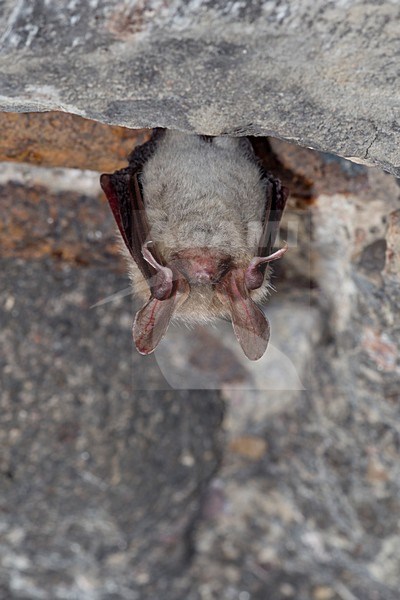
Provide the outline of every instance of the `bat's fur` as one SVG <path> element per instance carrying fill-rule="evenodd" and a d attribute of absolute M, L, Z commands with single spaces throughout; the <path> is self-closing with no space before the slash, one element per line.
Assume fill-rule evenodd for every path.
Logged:
<path fill-rule="evenodd" d="M 260 171 L 251 146 L 247 139 L 220 137 L 205 139 L 199 136 L 167 131 L 157 143 L 157 149 L 145 164 L 140 179 L 147 216 L 151 231 L 150 238 L 158 247 L 167 264 L 177 252 L 188 249 L 209 247 L 233 257 L 234 265 L 246 269 L 255 254 L 265 212 L 265 182 L 260 176 Z M 191 287 L 190 295 L 173 316 L 188 323 L 204 322 L 217 317 L 229 317 L 227 310 L 218 299 L 210 283 Z M 148 284 L 130 254 L 122 244 L 129 266 L 130 275 L 136 294 L 146 302 L 150 296 Z M 251 291 L 251 297 L 259 303 L 268 293 L 271 269 L 267 265 L 263 285 L 258 289 Z"/>

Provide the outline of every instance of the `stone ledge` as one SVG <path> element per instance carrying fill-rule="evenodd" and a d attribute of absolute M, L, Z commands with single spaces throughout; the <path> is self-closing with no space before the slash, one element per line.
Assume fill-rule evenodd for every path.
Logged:
<path fill-rule="evenodd" d="M 0 110 L 11 112 L 60 110 L 114 125 L 137 128 L 158 126 L 213 135 L 269 135 L 380 166 L 400 176 L 398 69 L 400 5 L 394 1 L 348 0 L 335 5 L 321 0 L 294 3 L 269 0 L 243 3 L 212 0 L 206 2 L 149 0 L 132 4 L 118 0 L 104 0 L 46 3 L 36 0 L 5 0 L 0 27 L 0 89 Z"/>

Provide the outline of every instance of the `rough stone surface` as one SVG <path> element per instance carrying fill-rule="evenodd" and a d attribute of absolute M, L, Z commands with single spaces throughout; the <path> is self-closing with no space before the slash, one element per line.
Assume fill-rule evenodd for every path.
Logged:
<path fill-rule="evenodd" d="M 56 112 L 46 112 L 44 113 L 0 113 L 0 127 L 2 134 L 0 138 L 0 161 L 6 161 L 52 167 L 66 167 L 104 172 L 112 172 L 125 166 L 127 157 L 134 146 L 146 142 L 148 130 L 131 130 L 116 126 L 112 127 L 71 114 Z"/>
<path fill-rule="evenodd" d="M 343 156 L 380 165 L 400 176 L 399 114 L 400 110 L 399 81 L 400 5 L 396 0 L 343 0 L 336 2 L 321 0 L 257 0 L 251 3 L 232 0 L 175 0 L 167 3 L 162 0 L 61 0 L 55 3 L 36 0 L 3 0 L 0 30 L 0 110 L 16 112 L 62 110 L 111 124 L 135 128 L 161 126 L 206 134 L 269 134 Z"/>
<path fill-rule="evenodd" d="M 230 329 L 171 330 L 154 357 L 141 358 L 132 349 L 130 331 L 133 309 L 129 296 L 89 308 L 127 286 L 111 235 L 113 224 L 93 174 L 1 165 L 0 213 L 8 228 L 0 231 L 1 274 L 0 311 L 1 424 L 0 429 L 0 597 L 15 600 L 125 600 L 397 600 L 400 586 L 400 501 L 400 335 L 399 224 L 400 188 L 391 175 L 271 140 L 276 171 L 290 183 L 292 193 L 281 234 L 291 245 L 285 259 L 275 266 L 275 293 L 266 307 L 273 335 L 266 359 L 252 365 L 237 352 Z M 221 461 L 221 424 L 226 441 Z M 221 399 L 227 403 L 224 420 Z"/>
<path fill-rule="evenodd" d="M 400 280 L 397 268 L 399 252 L 398 240 L 399 190 L 393 178 L 375 170 L 364 170 L 367 182 L 361 193 L 320 194 L 309 208 L 311 237 L 299 235 L 300 251 L 310 251 L 311 307 L 318 306 L 319 318 L 314 321 L 319 330 L 308 338 L 310 346 L 301 345 L 297 348 L 311 368 L 302 370 L 305 391 L 224 394 L 229 401 L 225 424 L 230 445 L 209 502 L 215 507 L 197 533 L 197 558 L 190 573 L 198 583 L 201 599 L 318 600 L 397 600 L 400 585 L 399 540 L 400 458 L 399 454 L 400 414 Z M 284 316 L 290 294 L 290 284 L 297 269 L 307 275 L 303 264 L 288 254 L 282 264 L 283 273 L 277 299 Z M 302 329 L 304 317 L 292 307 L 296 323 L 289 323 L 295 338 Z M 286 301 L 281 299 L 282 290 L 287 294 Z"/>
<path fill-rule="evenodd" d="M 188 582 L 181 579 L 193 551 L 193 534 L 205 491 L 220 462 L 223 406 L 217 392 L 172 391 L 153 358 L 143 367 L 140 356 L 133 351 L 130 330 L 134 308 L 130 297 L 92 308 L 101 299 L 127 287 L 127 278 L 112 267 L 120 261 L 108 254 L 105 242 L 113 230 L 112 216 L 96 195 L 52 194 L 42 185 L 23 196 L 22 185 L 9 184 L 0 188 L 1 215 L 8 211 L 10 194 L 20 212 L 19 223 L 25 233 L 18 241 L 19 255 L 2 255 L 0 275 L 0 597 L 4 600 L 106 599 L 185 598 Z M 67 246 L 87 256 L 83 263 L 66 253 L 52 252 L 60 233 L 66 234 Z M 44 246 L 36 231 L 42 226 L 48 245 Z M 48 222 L 45 208 L 52 205 L 55 210 Z M 28 211 L 29 200 L 36 211 Z M 95 210 L 102 214 L 94 221 Z M 3 242 L 6 235 L 3 229 L 0 238 Z"/>

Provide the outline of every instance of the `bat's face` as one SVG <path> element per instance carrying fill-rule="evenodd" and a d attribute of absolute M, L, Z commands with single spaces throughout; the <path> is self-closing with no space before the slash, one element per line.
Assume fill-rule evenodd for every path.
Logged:
<path fill-rule="evenodd" d="M 268 344 L 270 333 L 269 323 L 251 296 L 265 284 L 265 270 L 268 263 L 281 257 L 287 249 L 287 245 L 270 256 L 253 259 L 244 267 L 236 264 L 232 257 L 212 248 L 187 249 L 173 254 L 170 262 L 165 266 L 158 263 L 147 244 L 142 247 L 143 258 L 158 271 L 149 283 L 153 296 L 138 313 L 134 322 L 133 333 L 136 347 L 141 354 L 149 354 L 154 350 L 167 328 L 172 317 L 178 315 L 188 323 L 206 321 L 217 317 L 230 318 L 236 335 L 247 357 L 252 360 L 260 359 Z"/>
<path fill-rule="evenodd" d="M 217 248 L 211 248 L 205 247 L 203 248 L 191 248 L 177 252 L 172 255 L 171 265 L 183 275 L 190 285 L 214 285 L 220 282 L 221 278 L 227 273 L 232 266 L 233 260 L 231 256 L 222 252 Z"/>
<path fill-rule="evenodd" d="M 162 135 L 158 133 L 146 144 L 140 147 L 131 155 L 129 167 L 110 175 L 102 175 L 101 184 L 107 196 L 132 265 L 131 275 L 136 293 L 144 299 L 150 297 L 136 315 L 133 327 L 134 343 L 141 354 L 150 354 L 157 346 L 174 317 L 187 323 L 202 322 L 218 317 L 230 319 L 239 342 L 247 357 L 253 360 L 260 358 L 266 349 L 270 334 L 269 323 L 256 303 L 264 298 L 269 285 L 269 270 L 268 263 L 281 257 L 288 247 L 272 252 L 273 245 L 288 193 L 276 179 L 264 170 L 253 153 L 250 142 L 228 138 L 217 138 L 203 142 L 200 137 L 168 132 Z M 258 237 L 249 241 L 250 225 L 259 218 L 260 227 Z"/>

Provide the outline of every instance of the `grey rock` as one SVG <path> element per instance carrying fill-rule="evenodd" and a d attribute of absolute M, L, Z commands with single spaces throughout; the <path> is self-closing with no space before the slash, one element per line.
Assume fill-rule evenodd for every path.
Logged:
<path fill-rule="evenodd" d="M 317 286 L 310 290 L 309 318 L 317 330 L 304 337 L 306 328 L 305 307 L 298 299 L 299 288 L 279 284 L 274 309 L 279 311 L 296 341 L 305 389 L 297 392 L 269 390 L 255 397 L 253 393 L 242 392 L 239 405 L 233 395 L 229 399 L 225 421 L 231 442 L 218 478 L 218 493 L 223 500 L 219 514 L 202 523 L 197 533 L 197 556 L 191 570 L 193 578 L 198 581 L 202 599 L 237 598 L 286 600 L 332 599 L 397 600 L 399 587 L 398 528 L 399 501 L 400 369 L 400 280 L 398 276 L 398 208 L 400 196 L 393 177 L 371 169 L 368 173 L 368 186 L 359 194 L 320 195 L 310 209 L 311 236 L 299 235 L 299 250 L 311 257 L 308 272 L 289 251 L 282 264 L 294 275 L 296 267 L 311 275 Z M 264 443 L 266 450 L 255 459 L 240 451 L 246 435 Z M 284 329 L 280 327 L 281 342 L 291 351 Z M 203 572 L 209 573 L 205 583 Z"/>
<path fill-rule="evenodd" d="M 346 189 L 347 175 L 335 191 L 330 174 L 329 193 L 321 190 L 309 204 L 293 190 L 281 232 L 291 244 L 284 260 L 274 268 L 276 292 L 265 307 L 274 334 L 269 361 L 250 366 L 240 353 L 235 354 L 231 327 L 215 330 L 172 331 L 167 346 L 146 360 L 131 350 L 130 327 L 135 308 L 127 297 L 89 309 L 92 305 L 126 286 L 126 279 L 114 272 L 119 263 L 115 255 L 81 265 L 48 257 L 2 258 L 0 273 L 1 422 L 0 427 L 0 595 L 6 599 L 153 600 L 290 600 L 397 600 L 399 587 L 399 512 L 400 368 L 399 189 L 393 177 L 376 169 L 363 169 L 362 180 Z M 80 174 L 66 175 L 77 190 L 74 194 L 55 176 L 39 184 L 38 169 L 18 169 L 18 183 L 10 184 L 5 173 L 0 199 L 3 217 L 16 215 L 19 228 L 24 218 L 35 235 L 20 236 L 17 249 L 38 239 L 40 218 L 47 214 L 45 200 L 56 209 L 44 232 L 48 242 L 51 231 L 69 247 L 81 237 L 95 258 L 110 243 L 111 217 L 86 186 L 78 185 Z M 292 364 L 302 385 L 293 386 L 286 367 Z M 358 177 L 356 170 L 336 159 L 349 177 Z M 221 462 L 221 426 L 225 428 L 226 444 Z M 39 190 L 29 203 L 28 181 Z M 228 406 L 223 422 L 222 396 Z M 58 185 L 64 192 L 53 196 Z M 184 385 L 198 388 L 188 393 Z"/>
<path fill-rule="evenodd" d="M 143 0 L 134 3 L 120 0 L 63 0 L 53 3 L 36 0 L 3 0 L 0 30 L 0 109 L 7 111 L 63 110 L 105 122 L 134 128 L 160 126 L 204 134 L 255 135 L 268 134 L 370 164 L 378 164 L 400 177 L 399 113 L 400 109 L 398 58 L 400 46 L 400 5 L 392 0 L 345 0 L 330 4 L 322 0 L 294 2 L 276 0 L 259 0 L 252 2 L 209 0 L 205 2 L 175 0 L 166 4 L 163 0 Z"/>
<path fill-rule="evenodd" d="M 130 296 L 92 308 L 99 300 L 127 287 L 127 279 L 114 271 L 111 263 L 104 267 L 93 265 L 84 267 L 44 256 L 40 259 L 1 258 L 0 274 L 0 407 L 0 594 L 2 599 L 98 599 L 185 598 L 188 583 L 181 576 L 193 552 L 193 532 L 201 510 L 204 493 L 220 462 L 221 446 L 220 434 L 223 406 L 217 392 L 173 391 L 162 375 L 154 358 L 146 361 L 133 349 L 130 331 L 134 310 Z M 55 236 L 61 221 L 73 223 L 72 196 L 60 194 L 56 202 L 62 216 L 51 227 Z M 80 200 L 95 210 L 105 210 L 104 234 L 112 231 L 111 216 L 94 195 Z M 89 219 L 74 230 L 85 239 L 93 226 Z M 37 216 L 38 223 L 44 214 L 44 198 Z"/>

